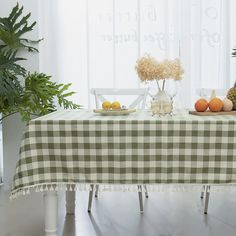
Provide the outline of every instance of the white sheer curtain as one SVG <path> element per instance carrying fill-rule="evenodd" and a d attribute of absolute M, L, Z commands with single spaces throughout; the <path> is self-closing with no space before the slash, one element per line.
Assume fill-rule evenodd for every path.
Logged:
<path fill-rule="evenodd" d="M 147 53 L 159 59 L 180 57 L 184 67 L 185 72 L 179 93 L 182 106 L 191 107 L 196 96 L 196 88 L 229 88 L 236 78 L 236 61 L 231 58 L 232 47 L 236 47 L 236 28 L 234 24 L 236 20 L 235 12 L 236 6 L 236 0 L 98 0 L 49 0 L 41 0 L 40 5 L 40 24 L 41 34 L 44 40 L 41 44 L 41 70 L 51 74 L 56 81 L 73 83 L 72 89 L 79 92 L 72 99 L 88 108 L 94 105 L 89 92 L 90 88 L 97 87 L 137 88 L 144 85 L 140 83 L 134 68 L 137 58 Z"/>

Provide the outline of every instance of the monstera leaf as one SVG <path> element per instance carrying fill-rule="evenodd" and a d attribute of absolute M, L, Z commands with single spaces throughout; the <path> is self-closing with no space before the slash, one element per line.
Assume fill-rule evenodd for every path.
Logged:
<path fill-rule="evenodd" d="M 33 30 L 34 25 L 35 27 L 36 21 L 29 25 L 28 21 L 30 17 L 30 13 L 25 16 L 22 16 L 23 12 L 23 7 L 19 8 L 18 3 L 12 10 L 8 17 L 0 18 L 0 113 L 10 113 L 16 108 L 18 103 L 21 102 L 23 87 L 21 81 L 23 80 L 27 73 L 26 69 L 19 64 L 19 62 L 27 59 L 16 56 L 20 49 L 26 49 L 29 51 L 37 51 L 37 48 L 31 46 L 30 43 L 36 43 L 40 40 L 35 41 L 23 38 L 23 35 L 28 32 Z"/>
<path fill-rule="evenodd" d="M 8 48 L 12 50 L 26 49 L 29 51 L 38 51 L 38 49 L 32 46 L 32 43 L 37 43 L 41 40 L 31 40 L 21 37 L 26 33 L 32 31 L 35 25 L 36 25 L 36 21 L 31 24 L 30 25 L 28 21 L 31 15 L 31 13 L 28 14 L 24 16 L 22 16 L 23 12 L 23 7 L 19 8 L 19 4 L 17 2 L 17 4 L 12 10 L 9 16 L 7 17 L 0 18 L 0 36 L 1 46 L 4 48 Z"/>
<path fill-rule="evenodd" d="M 6 51 L 2 50 L 4 49 L 0 49 L 0 71 L 3 70 L 8 70 L 17 75 L 17 74 L 20 75 L 24 76 L 26 73 L 26 72 L 25 68 L 24 68 L 15 62 L 21 61 L 26 59 L 22 58 L 16 57 L 16 53 L 18 52 Z"/>
<path fill-rule="evenodd" d="M 20 99 L 20 95 L 23 89 L 18 79 L 19 75 L 23 76 L 26 74 L 26 70 L 22 67 L 15 62 L 17 62 L 25 59 L 16 57 L 16 52 L 6 51 L 2 49 L 0 49 L 0 112 L 6 109 L 7 107 L 12 106 Z"/>
<path fill-rule="evenodd" d="M 7 71 L 0 71 L 0 112 L 4 112 L 10 107 L 8 106 L 13 106 L 19 101 L 20 97 L 20 93 L 22 90 L 22 88 L 20 84 L 16 79 L 15 81 L 15 76 Z"/>

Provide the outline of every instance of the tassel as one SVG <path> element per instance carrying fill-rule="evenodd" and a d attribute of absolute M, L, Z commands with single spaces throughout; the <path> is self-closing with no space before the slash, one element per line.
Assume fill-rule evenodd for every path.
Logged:
<path fill-rule="evenodd" d="M 55 191 L 54 186 L 53 188 L 53 184 L 52 186 L 51 184 L 50 191 Z"/>
<path fill-rule="evenodd" d="M 35 192 L 39 192 L 39 187 L 37 185 L 35 188 Z"/>

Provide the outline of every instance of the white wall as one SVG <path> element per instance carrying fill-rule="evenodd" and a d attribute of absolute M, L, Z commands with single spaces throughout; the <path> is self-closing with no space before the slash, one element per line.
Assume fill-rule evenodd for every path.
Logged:
<path fill-rule="evenodd" d="M 11 183 L 15 169 L 16 163 L 19 157 L 19 149 L 23 130 L 25 125 L 20 119 L 20 115 L 14 115 L 5 119 L 3 122 L 3 145 L 4 167 L 4 180 L 5 184 Z M 0 17 L 6 16 L 10 13 L 11 9 L 15 6 L 18 1 L 19 4 L 24 6 L 24 13 L 32 12 L 32 17 L 31 15 L 32 20 L 38 21 L 38 0 L 17 0 L 19 1 L 13 0 L 0 0 Z M 24 66 L 29 70 L 33 71 L 38 71 L 39 67 L 39 55 L 35 53 L 30 55 L 25 52 L 23 56 L 27 56 L 28 61 L 24 62 Z M 33 39 L 38 39 L 38 27 L 36 24 L 34 31 L 30 32 L 27 36 Z"/>

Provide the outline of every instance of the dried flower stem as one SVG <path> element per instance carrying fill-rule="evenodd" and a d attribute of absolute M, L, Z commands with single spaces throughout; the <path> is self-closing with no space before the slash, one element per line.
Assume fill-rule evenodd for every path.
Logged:
<path fill-rule="evenodd" d="M 165 80 L 164 78 L 162 85 L 162 91 L 164 91 L 165 81 Z"/>
<path fill-rule="evenodd" d="M 156 78 L 156 82 L 158 87 L 159 92 L 161 89 L 157 79 Z"/>

